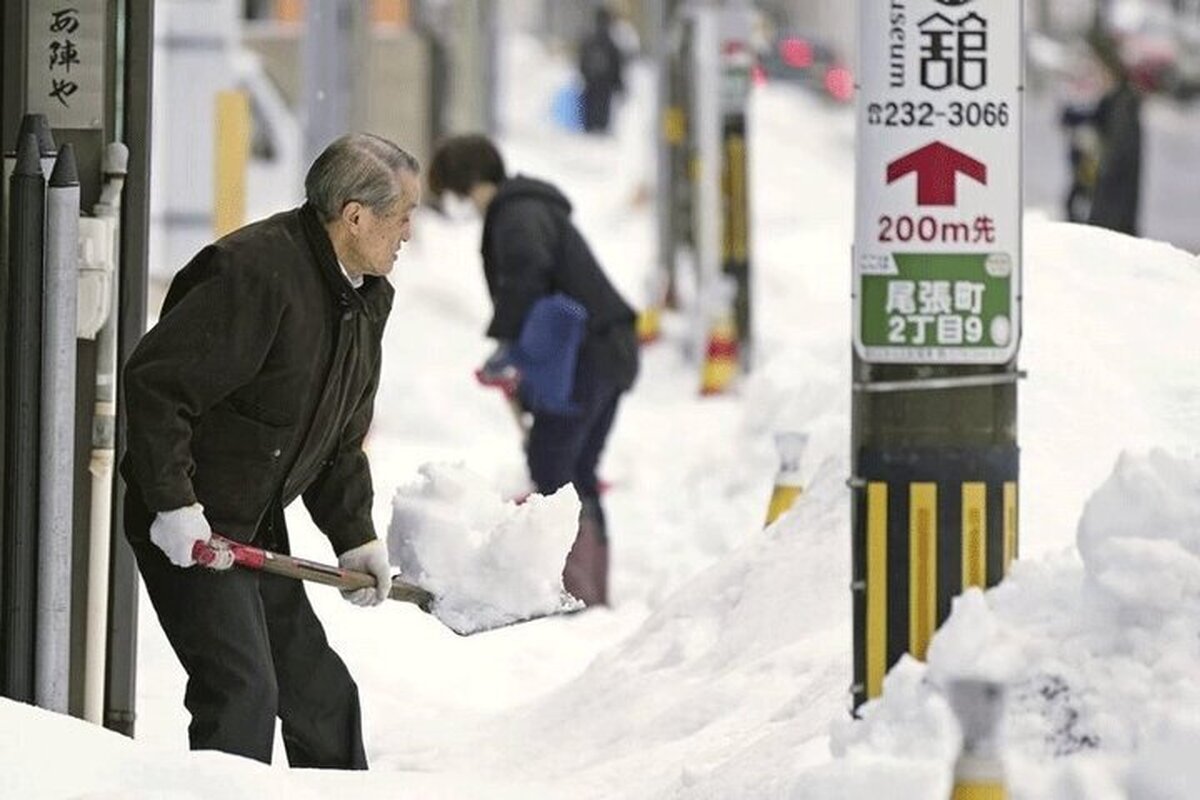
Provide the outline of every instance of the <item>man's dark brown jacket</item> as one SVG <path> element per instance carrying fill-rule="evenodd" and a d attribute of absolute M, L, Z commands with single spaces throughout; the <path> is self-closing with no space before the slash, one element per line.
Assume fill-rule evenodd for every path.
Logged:
<path fill-rule="evenodd" d="M 356 291 L 342 273 L 326 231 L 311 207 L 305 206 L 242 228 L 200 251 L 172 281 L 159 322 L 142 338 L 123 371 L 129 441 L 121 472 L 152 513 L 201 502 L 213 530 L 240 541 L 250 541 L 272 502 L 284 507 L 301 494 L 317 526 L 329 537 L 337 554 L 375 538 L 371 515 L 373 489 L 362 442 L 370 424 L 381 365 L 381 339 L 394 291 L 385 279 L 369 276 Z"/>

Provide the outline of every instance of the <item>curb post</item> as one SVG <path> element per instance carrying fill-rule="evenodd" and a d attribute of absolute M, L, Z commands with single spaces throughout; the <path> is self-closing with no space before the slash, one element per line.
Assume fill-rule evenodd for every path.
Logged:
<path fill-rule="evenodd" d="M 769 526 L 792 507 L 804 490 L 800 471 L 801 461 L 808 442 L 808 434 L 793 432 L 776 433 L 775 440 L 780 459 L 780 465 L 766 516 L 765 527 Z"/>
<path fill-rule="evenodd" d="M 1003 765 L 1000 750 L 999 731 L 1004 712 L 1004 687 L 1000 684 L 982 679 L 958 679 L 950 682 L 946 691 L 947 698 L 960 724 L 962 732 L 962 747 L 954 766 L 954 786 L 950 800 L 1007 800 Z"/>

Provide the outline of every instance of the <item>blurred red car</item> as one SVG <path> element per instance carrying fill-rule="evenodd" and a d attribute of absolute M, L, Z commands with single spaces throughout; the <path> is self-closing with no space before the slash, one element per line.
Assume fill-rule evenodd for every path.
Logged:
<path fill-rule="evenodd" d="M 843 60 L 832 46 L 801 33 L 789 32 L 777 35 L 760 55 L 757 73 L 759 80 L 770 81 L 782 81 L 799 85 L 835 102 L 848 103 L 853 99 L 854 83 L 853 73 L 847 62 Z"/>

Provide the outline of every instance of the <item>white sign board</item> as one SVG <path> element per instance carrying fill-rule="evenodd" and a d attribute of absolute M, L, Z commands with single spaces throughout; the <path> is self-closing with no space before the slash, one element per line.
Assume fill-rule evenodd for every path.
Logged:
<path fill-rule="evenodd" d="M 855 256 L 855 348 L 864 361 L 886 363 L 1002 364 L 1015 357 L 1020 335 L 1022 8 L 1018 0 L 860 0 Z"/>

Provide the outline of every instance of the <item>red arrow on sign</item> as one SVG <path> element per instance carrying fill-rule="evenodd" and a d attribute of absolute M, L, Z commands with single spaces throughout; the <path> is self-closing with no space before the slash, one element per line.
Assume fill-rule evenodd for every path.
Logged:
<path fill-rule="evenodd" d="M 985 164 L 939 141 L 934 141 L 887 164 L 887 184 L 893 183 L 911 172 L 917 173 L 917 203 L 922 206 L 956 206 L 956 174 L 960 172 L 982 184 L 987 185 L 987 168 Z"/>

